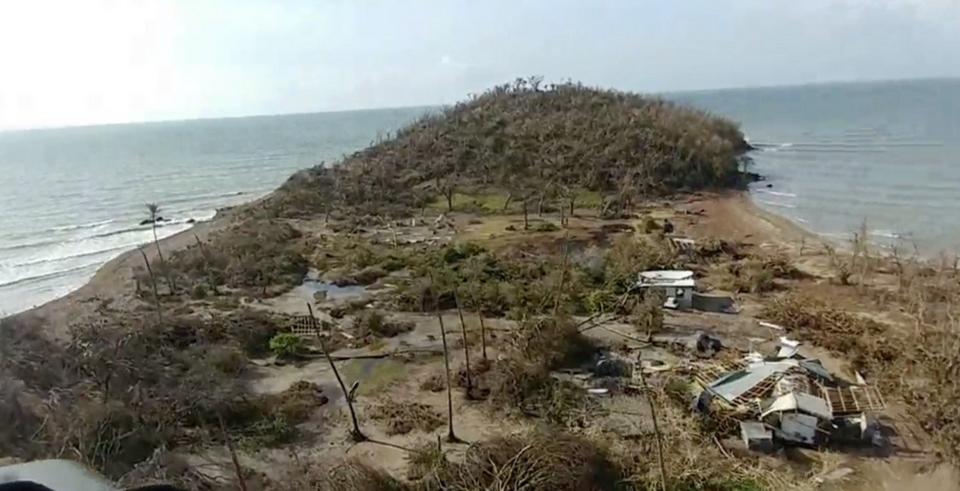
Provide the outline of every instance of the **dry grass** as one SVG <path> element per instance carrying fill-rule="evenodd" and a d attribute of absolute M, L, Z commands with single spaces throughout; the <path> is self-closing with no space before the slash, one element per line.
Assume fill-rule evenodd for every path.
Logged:
<path fill-rule="evenodd" d="M 689 411 L 688 399 L 679 404 L 672 400 L 668 384 L 653 384 L 647 396 L 652 397 L 657 413 L 664 451 L 663 459 L 667 474 L 667 488 L 681 490 L 758 491 L 764 489 L 803 489 L 803 478 L 785 469 L 770 469 L 754 461 L 731 458 L 722 453 L 711 435 Z M 629 486 L 624 489 L 660 490 L 660 470 L 657 458 L 656 434 L 648 433 L 639 438 L 628 441 L 614 440 L 614 449 Z"/>
<path fill-rule="evenodd" d="M 383 401 L 371 408 L 369 415 L 372 419 L 385 423 L 387 435 L 407 434 L 416 429 L 427 433 L 431 432 L 444 424 L 444 420 L 439 413 L 426 404 L 411 402 Z"/>
<path fill-rule="evenodd" d="M 408 486 L 395 479 L 385 472 L 372 466 L 364 461 L 356 459 L 345 459 L 340 461 L 330 462 L 301 461 L 287 470 L 284 476 L 273 483 L 266 491 L 310 490 L 325 491 L 396 491 L 413 490 Z"/>
<path fill-rule="evenodd" d="M 564 432 L 541 430 L 523 435 L 497 438 L 471 445 L 467 450 L 461 463 L 438 466 L 440 471 L 424 479 L 427 489 L 440 489 L 452 491 L 501 490 L 551 491 L 611 490 L 620 489 L 621 472 L 603 448 L 590 440 Z"/>

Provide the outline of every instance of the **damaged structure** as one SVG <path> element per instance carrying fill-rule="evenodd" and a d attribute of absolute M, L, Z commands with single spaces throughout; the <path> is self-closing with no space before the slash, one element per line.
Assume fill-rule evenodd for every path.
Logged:
<path fill-rule="evenodd" d="M 754 352 L 735 362 L 727 363 L 701 364 L 695 372 L 694 377 L 700 391 L 695 404 L 697 410 L 722 418 L 731 418 L 739 421 L 741 435 L 748 448 L 767 449 L 773 441 L 811 446 L 818 446 L 831 441 L 868 441 L 876 444 L 879 435 L 873 423 L 876 414 L 884 409 L 885 404 L 879 391 L 874 387 L 864 384 L 851 384 L 834 377 L 818 360 L 803 357 L 799 353 L 799 343 L 782 337 L 778 353 L 768 358 Z"/>
<path fill-rule="evenodd" d="M 693 307 L 693 292 L 695 287 L 694 272 L 684 270 L 657 270 L 640 272 L 638 278 L 637 287 L 642 290 L 652 290 L 661 292 L 666 299 L 664 307 L 674 309 L 688 309 Z"/>
<path fill-rule="evenodd" d="M 736 309 L 733 299 L 726 296 L 706 295 L 695 291 L 696 283 L 693 271 L 685 270 L 655 270 L 639 272 L 636 287 L 641 290 L 659 291 L 665 298 L 664 308 L 683 310 L 694 309 L 708 312 L 729 313 L 736 313 Z"/>

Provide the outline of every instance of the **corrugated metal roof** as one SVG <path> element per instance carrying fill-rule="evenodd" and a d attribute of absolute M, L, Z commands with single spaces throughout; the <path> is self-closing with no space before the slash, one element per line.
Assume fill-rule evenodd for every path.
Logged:
<path fill-rule="evenodd" d="M 645 271 L 638 274 L 638 287 L 666 287 L 666 286 L 691 288 L 695 286 L 694 272 L 686 270 L 657 270 L 653 271 Z"/>
<path fill-rule="evenodd" d="M 765 408 L 761 414 L 761 418 L 764 418 L 771 413 L 777 412 L 794 411 L 798 410 L 828 420 L 833 418 L 833 414 L 829 407 L 828 402 L 824 399 L 800 392 L 792 392 L 783 395 L 775 399 Z"/>
<path fill-rule="evenodd" d="M 762 362 L 751 365 L 744 369 L 727 374 L 710 385 L 711 391 L 731 403 L 736 399 L 771 376 L 781 375 L 787 371 L 798 366 L 798 362 L 794 360 L 783 360 L 774 362 Z"/>

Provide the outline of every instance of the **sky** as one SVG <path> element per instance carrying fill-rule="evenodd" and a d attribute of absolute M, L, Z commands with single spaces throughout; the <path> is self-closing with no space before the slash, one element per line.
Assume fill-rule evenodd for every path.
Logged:
<path fill-rule="evenodd" d="M 454 102 L 519 76 L 542 75 L 547 81 L 576 80 L 592 85 L 647 92 L 846 81 L 960 76 L 960 0 L 544 0 L 540 1 L 376 0 L 251 1 L 241 0 L 0 0 L 0 129 L 44 127 L 441 104 Z"/>

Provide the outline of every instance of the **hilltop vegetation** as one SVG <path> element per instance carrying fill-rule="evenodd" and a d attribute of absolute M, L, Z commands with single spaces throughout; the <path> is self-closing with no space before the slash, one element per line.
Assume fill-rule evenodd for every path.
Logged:
<path fill-rule="evenodd" d="M 678 191 L 737 185 L 741 176 L 739 155 L 749 148 L 735 123 L 694 109 L 631 93 L 592 88 L 572 83 L 542 85 L 537 77 L 499 86 L 437 113 L 428 114 L 397 132 L 396 136 L 351 155 L 338 166 L 321 165 L 294 175 L 265 206 L 273 217 L 333 212 L 334 204 L 358 213 L 403 215 L 426 205 L 440 195 L 451 209 L 454 193 L 494 188 L 507 195 L 505 204 L 554 201 L 573 207 L 578 191 L 589 190 L 611 196 L 620 208 L 647 196 Z"/>

